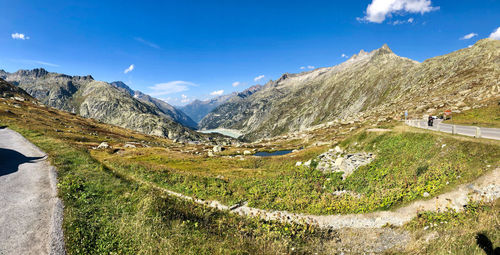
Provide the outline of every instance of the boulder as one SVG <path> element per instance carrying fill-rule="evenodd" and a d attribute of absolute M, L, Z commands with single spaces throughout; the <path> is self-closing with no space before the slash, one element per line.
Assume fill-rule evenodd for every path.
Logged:
<path fill-rule="evenodd" d="M 312 161 L 313 160 L 309 160 L 305 162 L 304 165 L 305 166 L 309 167 L 311 165 Z"/>
<path fill-rule="evenodd" d="M 336 153 L 343 153 L 343 150 L 338 146 L 337 145 L 334 149 Z"/>
<path fill-rule="evenodd" d="M 136 146 L 135 145 L 130 143 L 126 143 L 124 146 L 124 148 L 136 148 Z"/>
<path fill-rule="evenodd" d="M 243 153 L 245 155 L 251 155 L 252 153 L 252 152 L 248 150 L 244 150 Z"/>
<path fill-rule="evenodd" d="M 107 142 L 103 142 L 96 148 L 99 149 L 104 149 L 111 148 L 111 147 Z"/>
<path fill-rule="evenodd" d="M 295 166 L 301 166 L 302 164 L 301 160 L 300 162 L 299 160 L 298 163 L 297 161 Z"/>

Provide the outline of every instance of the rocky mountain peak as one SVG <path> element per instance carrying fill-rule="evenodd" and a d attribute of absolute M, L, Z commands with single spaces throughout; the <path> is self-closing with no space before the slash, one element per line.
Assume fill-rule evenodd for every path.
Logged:
<path fill-rule="evenodd" d="M 393 51 L 389 48 L 387 44 L 384 44 L 381 48 L 377 49 L 376 52 L 378 54 L 393 54 Z"/>
<path fill-rule="evenodd" d="M 111 82 L 110 84 L 115 87 L 121 89 L 125 91 L 131 95 L 134 96 L 135 92 L 127 85 L 123 82 L 121 81 L 113 81 L 115 82 Z"/>
<path fill-rule="evenodd" d="M 16 72 L 14 73 L 23 76 L 29 76 L 35 78 L 39 78 L 44 76 L 48 74 L 49 72 L 46 70 L 42 68 L 34 68 L 36 69 L 28 70 L 19 70 Z"/>

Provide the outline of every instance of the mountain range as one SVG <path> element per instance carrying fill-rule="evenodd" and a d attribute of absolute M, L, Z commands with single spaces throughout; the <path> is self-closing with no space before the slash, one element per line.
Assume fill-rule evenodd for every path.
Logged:
<path fill-rule="evenodd" d="M 488 97 L 498 96 L 500 92 L 500 40 L 484 39 L 470 47 L 426 60 L 421 63 L 397 55 L 386 45 L 370 52 L 361 51 L 343 63 L 332 67 L 321 68 L 296 74 L 284 74 L 278 80 L 268 82 L 259 90 L 245 97 L 233 97 L 217 107 L 199 122 L 199 129 L 223 128 L 241 130 L 249 140 L 280 135 L 288 132 L 304 130 L 317 125 L 334 122 L 357 121 L 369 118 L 400 116 L 405 109 L 412 114 L 420 114 L 443 108 L 476 103 Z"/>
<path fill-rule="evenodd" d="M 470 47 L 426 60 L 421 63 L 397 55 L 386 45 L 370 52 L 361 51 L 346 61 L 338 65 L 295 74 L 285 73 L 275 81 L 270 81 L 264 85 L 255 85 L 239 93 L 234 93 L 203 101 L 197 100 L 179 110 L 165 102 L 135 90 L 120 81 L 110 83 L 94 80 L 92 76 L 73 76 L 49 72 L 44 69 L 22 70 L 12 73 L 0 70 L 0 78 L 19 87 L 45 105 L 148 134 L 189 141 L 198 140 L 205 136 L 192 129 L 236 129 L 244 134 L 244 139 L 253 140 L 280 135 L 289 132 L 306 130 L 319 125 L 357 121 L 397 118 L 405 110 L 415 116 L 447 109 L 458 111 L 462 108 L 477 105 L 484 99 L 500 96 L 500 40 L 484 39 Z M 2 80 L 3 92 L 12 95 L 23 92 L 7 86 Z"/>
<path fill-rule="evenodd" d="M 0 78 L 17 86 L 44 104 L 59 109 L 78 114 L 84 117 L 91 118 L 107 123 L 135 130 L 147 134 L 182 140 L 197 141 L 204 136 L 184 126 L 194 127 L 195 123 L 187 116 L 161 100 L 153 98 L 138 91 L 133 91 L 127 86 L 120 82 L 108 83 L 94 80 L 92 76 L 73 76 L 49 72 L 44 69 L 35 69 L 31 70 L 20 70 L 11 74 L 0 69 Z"/>

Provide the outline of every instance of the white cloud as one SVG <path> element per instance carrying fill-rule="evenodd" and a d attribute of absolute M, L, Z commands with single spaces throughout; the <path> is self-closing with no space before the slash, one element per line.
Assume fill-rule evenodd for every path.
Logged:
<path fill-rule="evenodd" d="M 490 34 L 489 38 L 496 39 L 496 40 L 500 40 L 500 27 L 498 27 L 495 31 Z"/>
<path fill-rule="evenodd" d="M 140 37 L 136 37 L 133 39 L 147 46 L 157 49 L 161 49 L 157 44 L 147 41 Z"/>
<path fill-rule="evenodd" d="M 342 53 L 341 58 L 348 58 L 348 55 L 344 54 L 343 55 Z"/>
<path fill-rule="evenodd" d="M 134 70 L 135 67 L 132 63 L 128 68 L 124 70 L 124 74 L 126 74 Z"/>
<path fill-rule="evenodd" d="M 309 65 L 307 66 L 301 66 L 300 69 L 303 70 L 307 68 L 308 69 L 314 69 L 315 67 L 316 66 Z"/>
<path fill-rule="evenodd" d="M 219 96 L 223 94 L 224 92 L 224 90 L 216 90 L 218 91 L 214 91 L 210 93 L 210 95 L 215 96 Z"/>
<path fill-rule="evenodd" d="M 184 81 L 171 81 L 171 82 L 156 84 L 153 86 L 148 88 L 153 92 L 149 93 L 152 96 L 159 96 L 177 93 L 189 90 L 188 86 L 196 86 L 196 84 L 190 82 Z"/>
<path fill-rule="evenodd" d="M 240 82 L 238 81 L 234 82 L 232 84 L 233 87 L 236 87 L 240 85 Z"/>
<path fill-rule="evenodd" d="M 477 33 L 468 33 L 470 34 L 464 35 L 464 36 L 459 39 L 461 40 L 467 40 L 472 38 L 478 35 Z"/>
<path fill-rule="evenodd" d="M 264 75 L 260 75 L 254 78 L 255 83 L 256 82 L 261 80 L 266 76 Z"/>
<path fill-rule="evenodd" d="M 415 18 L 410 18 L 406 21 L 409 23 L 413 23 L 414 19 Z"/>
<path fill-rule="evenodd" d="M 373 0 L 368 6 L 366 10 L 366 16 L 363 18 L 358 18 L 357 21 L 364 21 L 377 23 L 381 23 L 388 17 L 392 16 L 393 13 L 401 14 L 406 12 L 409 13 L 418 13 L 422 14 L 433 11 L 439 9 L 439 7 L 433 7 L 431 1 L 432 0 Z"/>
<path fill-rule="evenodd" d="M 12 34 L 11 35 L 12 39 L 23 40 L 28 40 L 31 38 L 25 35 L 26 34 L 18 33 L 14 33 Z"/>

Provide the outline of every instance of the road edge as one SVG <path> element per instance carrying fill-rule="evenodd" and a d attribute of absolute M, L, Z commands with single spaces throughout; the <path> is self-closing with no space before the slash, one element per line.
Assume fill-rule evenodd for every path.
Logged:
<path fill-rule="evenodd" d="M 52 194 L 51 203 L 53 204 L 50 222 L 49 243 L 49 254 L 60 255 L 65 255 L 65 247 L 63 231 L 62 227 L 63 219 L 63 210 L 64 206 L 61 200 L 58 196 L 57 183 L 57 169 L 51 165 L 49 168 L 49 176 Z"/>

